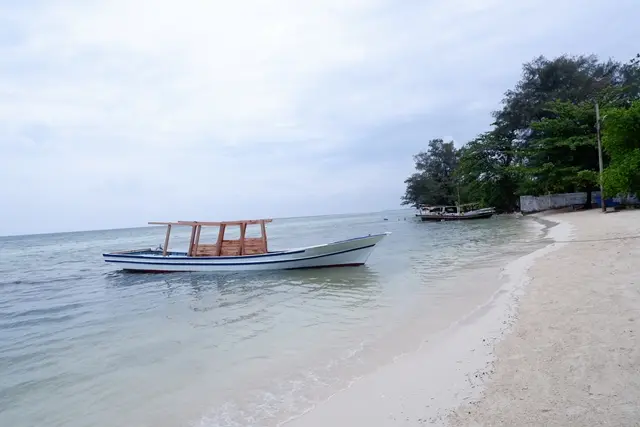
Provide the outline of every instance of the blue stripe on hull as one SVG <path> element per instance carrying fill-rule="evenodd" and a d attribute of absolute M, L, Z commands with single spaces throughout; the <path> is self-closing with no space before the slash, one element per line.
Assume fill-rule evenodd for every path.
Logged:
<path fill-rule="evenodd" d="M 118 263 L 123 263 L 141 265 L 156 265 L 160 266 L 164 265 L 181 266 L 236 266 L 257 265 L 272 264 L 290 262 L 296 262 L 322 258 L 356 251 L 371 248 L 375 246 L 375 244 L 369 245 L 342 251 L 302 258 L 287 259 L 283 260 L 262 261 L 243 263 L 209 263 L 193 262 L 189 263 L 173 262 L 153 262 L 121 260 L 114 260 L 106 259 L 105 262 Z M 207 259 L 212 257 L 198 257 L 196 259 Z M 148 257 L 140 257 L 138 258 L 149 259 Z M 220 259 L 220 257 L 213 257 L 214 258 Z M 104 255 L 108 257 L 113 255 Z M 244 258 L 242 257 L 234 257 L 237 258 Z M 188 259 L 195 259 L 193 258 L 185 258 Z"/>
<path fill-rule="evenodd" d="M 331 268 L 344 267 L 355 267 L 362 266 L 365 264 L 363 263 L 349 263 L 345 264 L 341 264 L 323 265 L 318 266 L 300 267 L 295 267 L 284 269 L 287 270 L 296 270 L 317 269 Z"/>
<path fill-rule="evenodd" d="M 347 264 L 338 264 L 326 265 L 303 267 L 295 267 L 287 268 L 280 271 L 302 270 L 321 269 L 331 268 L 352 267 L 359 267 L 364 265 L 364 263 L 349 263 Z M 123 270 L 128 272 L 135 273 L 159 273 L 157 274 L 166 273 L 179 273 L 190 272 L 190 270 L 186 270 L 182 271 L 178 270 L 146 270 L 138 269 L 124 268 Z"/>
<path fill-rule="evenodd" d="M 256 258 L 260 258 L 268 256 L 279 256 L 283 255 L 296 254 L 305 252 L 305 249 L 290 251 L 285 251 L 269 252 L 265 254 L 250 255 L 236 256 L 224 256 L 225 259 L 235 259 Z M 106 253 L 102 255 L 104 256 L 130 259 L 150 259 L 150 257 L 146 255 L 132 254 L 120 254 L 116 253 L 112 254 Z M 184 256 L 172 256 L 171 259 L 193 259 L 193 257 L 186 256 L 186 252 Z M 217 259 L 222 258 L 219 256 L 204 256 L 196 258 L 200 259 Z M 162 251 L 157 251 L 158 254 Z"/>

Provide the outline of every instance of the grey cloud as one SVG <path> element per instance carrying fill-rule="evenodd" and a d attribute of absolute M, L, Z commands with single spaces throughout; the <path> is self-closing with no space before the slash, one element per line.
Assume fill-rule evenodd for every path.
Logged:
<path fill-rule="evenodd" d="M 624 60 L 637 53 L 639 3 L 633 0 L 593 3 L 580 1 L 487 0 L 335 2 L 330 13 L 320 4 L 279 1 L 272 17 L 250 17 L 251 29 L 242 27 L 246 22 L 227 22 L 242 28 L 223 41 L 200 16 L 211 12 L 211 4 L 183 1 L 179 20 L 170 13 L 175 2 L 160 0 L 141 24 L 135 0 L 76 4 L 54 1 L 37 3 L 29 1 L 0 5 L 0 180 L 13 184 L 0 186 L 0 198 L 9 209 L 0 210 L 0 234 L 143 225 L 148 219 L 310 215 L 320 213 L 398 208 L 404 178 L 412 172 L 412 155 L 425 147 L 429 139 L 451 135 L 459 145 L 487 129 L 504 92 L 518 81 L 522 63 L 538 55 L 595 53 Z M 230 3 L 217 6 L 218 18 L 246 13 Z M 54 222 L 43 224 L 34 212 L 47 211 Z M 166 22 L 171 22 L 171 38 L 166 32 Z M 121 18 L 131 26 L 118 27 Z M 304 22 L 304 34 L 295 24 Z"/>

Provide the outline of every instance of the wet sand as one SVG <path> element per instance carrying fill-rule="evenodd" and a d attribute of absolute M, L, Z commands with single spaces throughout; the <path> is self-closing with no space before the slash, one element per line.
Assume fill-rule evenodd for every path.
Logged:
<path fill-rule="evenodd" d="M 596 211 L 543 216 L 547 220 L 558 222 L 549 233 L 557 242 L 509 264 L 504 271 L 504 284 L 491 300 L 437 336 L 425 341 L 417 351 L 401 356 L 395 361 L 362 378 L 286 426 L 393 426 L 446 425 L 459 426 L 526 425 L 537 426 L 640 425 L 640 350 L 636 327 L 640 319 L 640 239 L 626 237 L 640 235 L 640 211 L 603 214 Z"/>

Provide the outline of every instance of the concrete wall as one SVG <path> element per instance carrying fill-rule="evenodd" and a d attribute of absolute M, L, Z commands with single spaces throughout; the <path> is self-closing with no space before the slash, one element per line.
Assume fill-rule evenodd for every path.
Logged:
<path fill-rule="evenodd" d="M 520 207 L 521 211 L 523 214 L 555 209 L 586 203 L 587 195 L 585 191 L 580 193 L 571 193 L 555 194 L 540 196 L 520 196 Z M 594 200 L 599 197 L 600 192 L 595 190 L 592 194 L 592 199 Z"/>
<path fill-rule="evenodd" d="M 520 196 L 520 204 L 521 212 L 525 214 L 566 207 L 583 204 L 586 202 L 587 194 L 585 191 L 578 193 L 571 193 L 555 194 L 540 196 Z M 628 196 L 626 197 L 618 197 L 611 199 L 605 198 L 605 202 L 607 206 L 612 205 L 616 205 L 621 203 L 632 204 L 639 204 L 640 202 L 637 196 Z M 592 203 L 600 205 L 600 192 L 595 190 L 592 194 Z"/>

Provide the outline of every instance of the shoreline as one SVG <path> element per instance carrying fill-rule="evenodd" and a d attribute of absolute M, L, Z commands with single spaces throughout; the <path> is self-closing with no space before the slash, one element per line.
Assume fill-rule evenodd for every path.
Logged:
<path fill-rule="evenodd" d="M 550 238 L 549 244 L 507 263 L 498 279 L 503 281 L 490 299 L 430 338 L 421 342 L 417 350 L 397 356 L 392 363 L 382 366 L 372 373 L 353 381 L 349 386 L 302 414 L 277 425 L 286 427 L 307 426 L 321 426 L 333 423 L 340 425 L 369 426 L 443 424 L 449 412 L 479 397 L 482 385 L 490 372 L 494 359 L 493 346 L 509 332 L 517 315 L 518 302 L 529 279 L 527 273 L 536 260 L 567 245 L 556 240 L 569 240 L 573 230 L 569 224 L 553 219 L 533 217 L 542 228 L 543 239 Z"/>
<path fill-rule="evenodd" d="M 447 425 L 457 426 L 510 425 L 543 425 L 547 426 L 594 425 L 637 426 L 640 418 L 640 353 L 636 328 L 640 310 L 640 290 L 636 263 L 640 253 L 640 211 L 622 211 L 605 215 L 598 211 L 582 211 L 577 213 L 541 214 L 545 219 L 573 224 L 575 231 L 571 244 L 551 257 L 542 257 L 531 269 L 532 280 L 519 308 L 518 321 L 506 339 L 496 345 L 494 370 L 481 396 L 449 413 L 445 420 Z"/>

